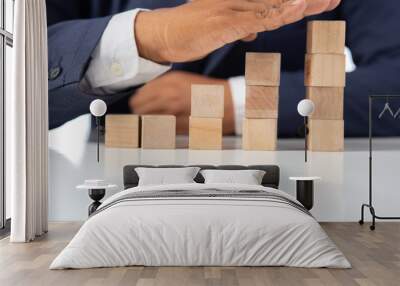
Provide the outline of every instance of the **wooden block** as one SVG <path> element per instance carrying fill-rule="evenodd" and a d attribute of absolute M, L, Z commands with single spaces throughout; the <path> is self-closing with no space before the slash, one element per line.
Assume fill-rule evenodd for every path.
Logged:
<path fill-rule="evenodd" d="M 330 54 L 344 54 L 345 47 L 346 21 L 312 21 L 308 22 L 307 33 L 307 53 Z"/>
<path fill-rule="evenodd" d="M 335 54 L 307 54 L 305 64 L 305 86 L 324 87 L 344 87 L 346 79 L 345 66 L 345 55 Z"/>
<path fill-rule="evenodd" d="M 222 118 L 208 118 L 190 117 L 189 124 L 189 149 L 196 149 L 215 150 L 222 149 Z"/>
<path fill-rule="evenodd" d="M 246 99 L 245 118 L 278 118 L 278 113 L 279 91 L 279 87 L 257 86 L 246 86 Z"/>
<path fill-rule="evenodd" d="M 174 149 L 176 141 L 176 117 L 172 115 L 143 115 L 142 118 L 142 130 L 141 143 L 143 149 Z"/>
<path fill-rule="evenodd" d="M 312 119 L 337 120 L 343 119 L 344 92 L 344 88 L 316 87 L 306 87 L 306 97 L 314 102 L 315 108 L 314 113 L 309 117 Z"/>
<path fill-rule="evenodd" d="M 245 76 L 246 84 L 249 85 L 275 86 L 279 86 L 280 84 L 281 57 L 281 54 L 277 53 L 246 53 L 246 59 Z"/>
<path fill-rule="evenodd" d="M 105 146 L 115 148 L 139 148 L 139 116 L 130 114 L 122 115 L 116 114 L 114 115 L 107 115 L 105 121 Z"/>
<path fill-rule="evenodd" d="M 224 85 L 200 85 L 196 84 L 191 86 L 191 116 L 198 117 L 223 118 L 224 114 Z"/>
<path fill-rule="evenodd" d="M 309 150 L 314 151 L 319 151 L 328 152 L 330 151 L 335 152 L 344 151 L 344 120 L 322 120 L 310 119 L 309 122 L 309 127 L 308 146 Z"/>
<path fill-rule="evenodd" d="M 270 150 L 268 151 L 276 150 L 277 144 L 277 119 L 254 119 L 244 118 L 243 125 L 243 131 L 242 146 L 244 150 Z"/>

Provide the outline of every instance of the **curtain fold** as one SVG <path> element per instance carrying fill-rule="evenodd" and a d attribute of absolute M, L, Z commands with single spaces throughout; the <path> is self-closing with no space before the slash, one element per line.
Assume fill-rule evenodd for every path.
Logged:
<path fill-rule="evenodd" d="M 5 146 L 9 153 L 6 163 L 9 168 L 9 176 L 11 192 L 11 242 L 27 242 L 32 240 L 46 232 L 48 227 L 48 208 L 47 204 L 48 184 L 48 122 L 47 41 L 47 32 L 45 0 L 19 0 L 15 2 L 14 31 L 14 42 L 13 55 L 14 65 L 11 96 L 8 100 L 10 108 L 6 114 L 7 129 L 6 133 L 9 137 L 9 146 Z"/>

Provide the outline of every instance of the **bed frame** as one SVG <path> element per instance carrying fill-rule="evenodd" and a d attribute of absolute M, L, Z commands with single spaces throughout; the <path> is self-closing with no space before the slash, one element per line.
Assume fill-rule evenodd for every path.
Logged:
<path fill-rule="evenodd" d="M 128 165 L 124 167 L 123 172 L 124 189 L 135 187 L 138 185 L 139 179 L 138 175 L 134 169 L 138 167 L 159 168 L 172 168 L 193 167 L 198 167 L 202 170 L 207 169 L 232 170 L 246 170 L 250 169 L 255 170 L 262 170 L 266 172 L 263 178 L 262 183 L 263 186 L 277 189 L 279 188 L 280 172 L 279 166 L 273 165 L 252 165 L 248 166 L 236 165 L 222 165 L 218 166 L 208 165 L 190 165 L 186 166 L 180 165 L 161 165 L 157 166 L 153 165 Z M 204 183 L 204 177 L 199 173 L 194 180 L 198 183 Z"/>

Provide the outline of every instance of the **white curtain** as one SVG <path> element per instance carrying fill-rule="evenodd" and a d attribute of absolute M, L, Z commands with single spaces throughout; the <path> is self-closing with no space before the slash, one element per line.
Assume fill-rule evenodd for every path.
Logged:
<path fill-rule="evenodd" d="M 45 0 L 16 0 L 15 4 L 13 60 L 14 64 L 11 96 L 7 99 L 10 107 L 6 112 L 7 157 L 6 162 L 8 169 L 8 177 L 11 194 L 11 233 L 10 242 L 27 242 L 32 240 L 46 232 L 48 227 L 48 208 L 47 204 L 48 182 L 47 178 L 48 168 L 48 103 L 47 62 L 47 32 Z"/>

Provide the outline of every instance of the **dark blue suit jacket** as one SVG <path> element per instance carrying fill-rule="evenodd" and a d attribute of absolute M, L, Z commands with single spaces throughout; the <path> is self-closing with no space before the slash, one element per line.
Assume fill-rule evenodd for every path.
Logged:
<path fill-rule="evenodd" d="M 245 55 L 246 51 L 265 52 L 282 52 L 282 71 L 279 109 L 279 135 L 285 137 L 294 137 L 303 120 L 296 112 L 297 103 L 305 96 L 304 79 L 304 63 L 306 40 L 306 22 L 311 19 L 347 20 L 347 46 L 351 49 L 357 70 L 347 75 L 347 83 L 345 99 L 345 132 L 347 136 L 366 136 L 368 131 L 368 94 L 400 94 L 400 6 L 398 0 L 342 0 L 342 4 L 335 10 L 282 28 L 276 31 L 259 34 L 258 40 L 248 43 L 239 41 L 218 50 L 201 60 L 188 63 L 173 65 L 174 69 L 190 71 L 218 78 L 227 78 L 244 74 Z M 151 9 L 182 4 L 183 0 L 59 0 L 47 0 L 49 56 L 49 90 L 50 128 L 54 128 L 82 114 L 87 113 L 90 101 L 97 97 L 79 89 L 79 83 L 90 61 L 91 54 L 102 34 L 111 16 L 117 13 L 138 7 Z M 376 135 L 400 135 L 400 122 L 390 118 L 385 118 L 375 123 Z M 127 112 L 127 98 L 133 93 L 133 89 L 120 94 L 104 97 L 113 112 Z M 379 113 L 384 103 L 376 105 L 374 112 Z M 400 107 L 400 103 L 391 105 L 395 108 Z"/>

